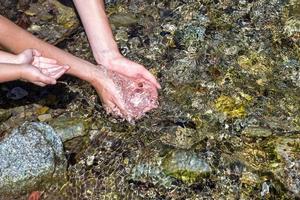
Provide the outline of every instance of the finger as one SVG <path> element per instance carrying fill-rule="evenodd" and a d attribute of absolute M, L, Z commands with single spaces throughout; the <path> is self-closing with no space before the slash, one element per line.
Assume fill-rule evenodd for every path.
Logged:
<path fill-rule="evenodd" d="M 43 75 L 50 76 L 52 74 L 46 69 L 41 69 L 40 71 Z"/>
<path fill-rule="evenodd" d="M 31 49 L 32 51 L 33 56 L 41 56 L 42 55 L 41 52 L 36 49 Z"/>
<path fill-rule="evenodd" d="M 41 56 L 40 55 L 39 60 L 42 64 L 43 63 L 56 64 L 57 62 L 57 60 L 49 58 L 48 58 Z"/>
<path fill-rule="evenodd" d="M 32 65 L 36 66 L 37 67 L 41 66 L 40 65 L 40 61 L 39 60 L 40 56 L 34 56 L 33 58 Z"/>
<path fill-rule="evenodd" d="M 46 86 L 47 85 L 41 82 L 33 82 L 34 84 L 39 86 L 42 87 Z"/>
<path fill-rule="evenodd" d="M 66 71 L 65 69 L 62 69 L 55 72 L 52 72 L 50 76 L 51 77 L 55 79 L 57 79 L 61 77 Z"/>
<path fill-rule="evenodd" d="M 64 66 L 60 66 L 47 69 L 48 73 L 49 71 L 51 75 L 53 75 L 60 72 L 61 71 L 65 72 L 69 70 L 70 68 L 70 67 L 66 65 Z"/>
<path fill-rule="evenodd" d="M 108 114 L 114 113 L 112 112 L 114 111 L 116 107 L 112 102 L 108 101 L 102 100 L 103 107 L 107 113 Z"/>
<path fill-rule="evenodd" d="M 126 111 L 124 103 L 120 97 L 113 97 L 113 102 L 118 108 L 123 115 L 127 116 L 128 112 Z"/>
<path fill-rule="evenodd" d="M 54 78 L 46 76 L 47 75 L 41 74 L 39 77 L 39 82 L 41 82 L 45 84 L 56 84 L 56 80 Z"/>
<path fill-rule="evenodd" d="M 40 70 L 46 70 L 50 72 L 52 72 L 60 69 L 64 69 L 64 67 L 59 65 L 47 64 L 48 66 L 47 68 L 44 64 L 43 67 L 39 67 Z M 49 66 L 50 65 L 52 66 Z"/>
<path fill-rule="evenodd" d="M 146 71 L 146 72 L 142 74 L 143 78 L 144 78 L 149 81 L 153 84 L 159 89 L 161 89 L 161 86 L 156 79 L 150 72 Z"/>
<path fill-rule="evenodd" d="M 40 200 L 40 196 L 41 196 L 40 192 L 36 191 L 35 191 L 33 192 L 32 192 L 28 198 L 28 200 Z"/>

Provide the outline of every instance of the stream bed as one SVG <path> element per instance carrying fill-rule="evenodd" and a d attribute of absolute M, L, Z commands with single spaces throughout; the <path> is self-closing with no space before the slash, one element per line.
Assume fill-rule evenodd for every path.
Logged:
<path fill-rule="evenodd" d="M 67 127 L 84 126 L 79 136 L 64 142 L 64 149 L 67 162 L 66 172 L 61 179 L 46 187 L 35 188 L 42 192 L 42 199 L 49 200 L 68 199 L 93 200 L 114 199 L 119 200 L 130 199 L 191 199 L 300 199 L 300 0 L 294 0 L 147 0 L 107 0 L 106 8 L 116 40 L 123 55 L 137 62 L 144 64 L 158 79 L 163 88 L 159 91 L 159 107 L 134 124 L 125 122 L 106 114 L 94 89 L 87 83 L 73 77 L 65 76 L 54 86 L 41 88 L 25 83 L 13 82 L 0 85 L 0 140 L 8 136 L 11 130 L 28 121 L 38 121 Z M 0 0 L 0 14 L 4 15 L 42 39 L 86 60 L 95 63 L 84 31 L 71 4 L 67 1 L 23 0 Z M 15 199 L 26 199 L 29 193 L 28 191 Z"/>

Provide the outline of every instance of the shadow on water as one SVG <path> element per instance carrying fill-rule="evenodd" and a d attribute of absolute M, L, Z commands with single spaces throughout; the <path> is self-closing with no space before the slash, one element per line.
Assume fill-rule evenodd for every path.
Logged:
<path fill-rule="evenodd" d="M 65 109 L 70 102 L 76 97 L 76 93 L 69 90 L 67 86 L 64 83 L 60 82 L 58 84 L 51 86 L 41 87 L 33 85 L 34 84 L 18 81 L 6 83 L 0 85 L 0 97 L 1 95 L 0 104 L 0 109 L 7 109 L 22 106 L 34 104 L 39 104 L 54 109 Z M 15 90 L 17 87 L 17 91 Z"/>

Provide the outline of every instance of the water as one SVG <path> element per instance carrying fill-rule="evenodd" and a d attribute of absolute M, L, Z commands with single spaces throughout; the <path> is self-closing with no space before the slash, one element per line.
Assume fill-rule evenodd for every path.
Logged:
<path fill-rule="evenodd" d="M 12 102 L 3 98 L 1 105 L 7 109 L 7 104 L 16 115 L 4 123 L 10 128 L 19 120 L 36 120 L 35 103 L 50 107 L 49 113 L 55 117 L 63 115 L 67 117 L 76 116 L 92 119 L 89 137 L 65 144 L 69 163 L 68 181 L 63 185 L 54 185 L 43 193 L 43 199 L 261 199 L 299 199 L 299 136 L 300 130 L 299 45 L 299 2 L 295 0 L 288 1 L 266 0 L 244 1 L 177 0 L 143 1 L 139 0 L 125 1 L 110 1 L 107 7 L 107 13 L 112 16 L 118 15 L 117 19 L 127 19 L 131 22 L 112 22 L 113 33 L 117 36 L 119 48 L 127 57 L 145 65 L 159 80 L 163 88 L 159 94 L 159 107 L 137 121 L 135 125 L 119 121 L 107 114 L 99 103 L 96 92 L 87 84 L 70 78 L 65 79 L 62 85 L 53 89 L 35 89 L 21 102 Z M 68 36 L 68 40 L 59 40 L 59 45 L 69 51 L 88 60 L 93 60 L 86 38 L 81 29 L 76 29 L 76 34 Z M 170 172 L 167 162 L 178 163 L 177 157 L 185 161 L 184 167 Z M 55 19 L 39 20 L 32 17 L 42 27 L 48 24 L 58 26 Z M 15 85 L 7 85 L 1 88 L 1 96 Z M 203 166 L 212 170 L 204 174 L 195 166 Z M 182 152 L 179 157 L 173 156 L 177 152 Z M 195 172 L 185 166 L 199 170 Z M 42 37 L 45 33 L 35 32 Z M 47 28 L 47 36 L 51 34 Z M 21 105 L 21 109 L 14 104 Z"/>

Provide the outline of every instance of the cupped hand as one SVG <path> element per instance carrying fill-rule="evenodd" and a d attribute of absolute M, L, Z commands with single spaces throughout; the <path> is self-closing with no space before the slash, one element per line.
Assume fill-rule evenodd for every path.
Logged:
<path fill-rule="evenodd" d="M 116 72 L 133 79 L 133 80 L 137 80 L 142 78 L 149 81 L 158 89 L 162 88 L 156 79 L 144 66 L 134 62 L 126 58 L 117 52 L 116 54 L 111 54 L 107 56 L 103 55 L 103 59 L 101 64 L 106 67 L 106 68 Z"/>
<path fill-rule="evenodd" d="M 56 79 L 52 77 L 46 75 L 39 70 L 39 69 L 34 66 L 30 64 L 22 64 L 20 67 L 20 79 L 22 79 L 30 82 L 39 86 L 45 86 L 49 84 L 56 84 Z"/>
<path fill-rule="evenodd" d="M 17 55 L 17 57 L 18 63 L 25 66 L 25 69 L 21 69 L 25 72 L 25 77 L 22 78 L 25 79 L 35 84 L 40 86 L 44 86 L 48 84 L 53 84 L 53 82 L 57 83 L 56 82 L 56 79 L 60 78 L 70 67 L 65 65 L 59 65 L 56 60 L 48 58 L 41 56 L 41 54 L 38 50 L 34 49 L 26 49 L 21 53 Z M 52 79 L 52 83 L 48 82 L 49 78 L 53 78 Z M 38 70 L 31 68 L 33 67 L 38 68 L 39 72 L 38 74 Z M 39 79 L 39 78 L 43 80 L 44 81 L 35 81 Z M 32 74 L 26 74 L 26 72 L 32 72 Z M 29 79 L 25 78 L 29 76 Z M 44 78 L 48 76 L 48 79 Z M 55 80 L 54 82 L 53 79 Z"/>
<path fill-rule="evenodd" d="M 102 102 L 103 106 L 107 113 L 113 113 L 114 115 L 121 116 L 127 116 L 128 112 L 127 114 L 125 107 L 125 104 L 122 98 L 122 95 L 113 81 L 113 80 L 108 77 L 106 73 L 106 69 L 102 66 L 95 66 L 93 72 L 93 74 L 94 78 L 92 83 L 91 83 L 96 90 Z"/>

